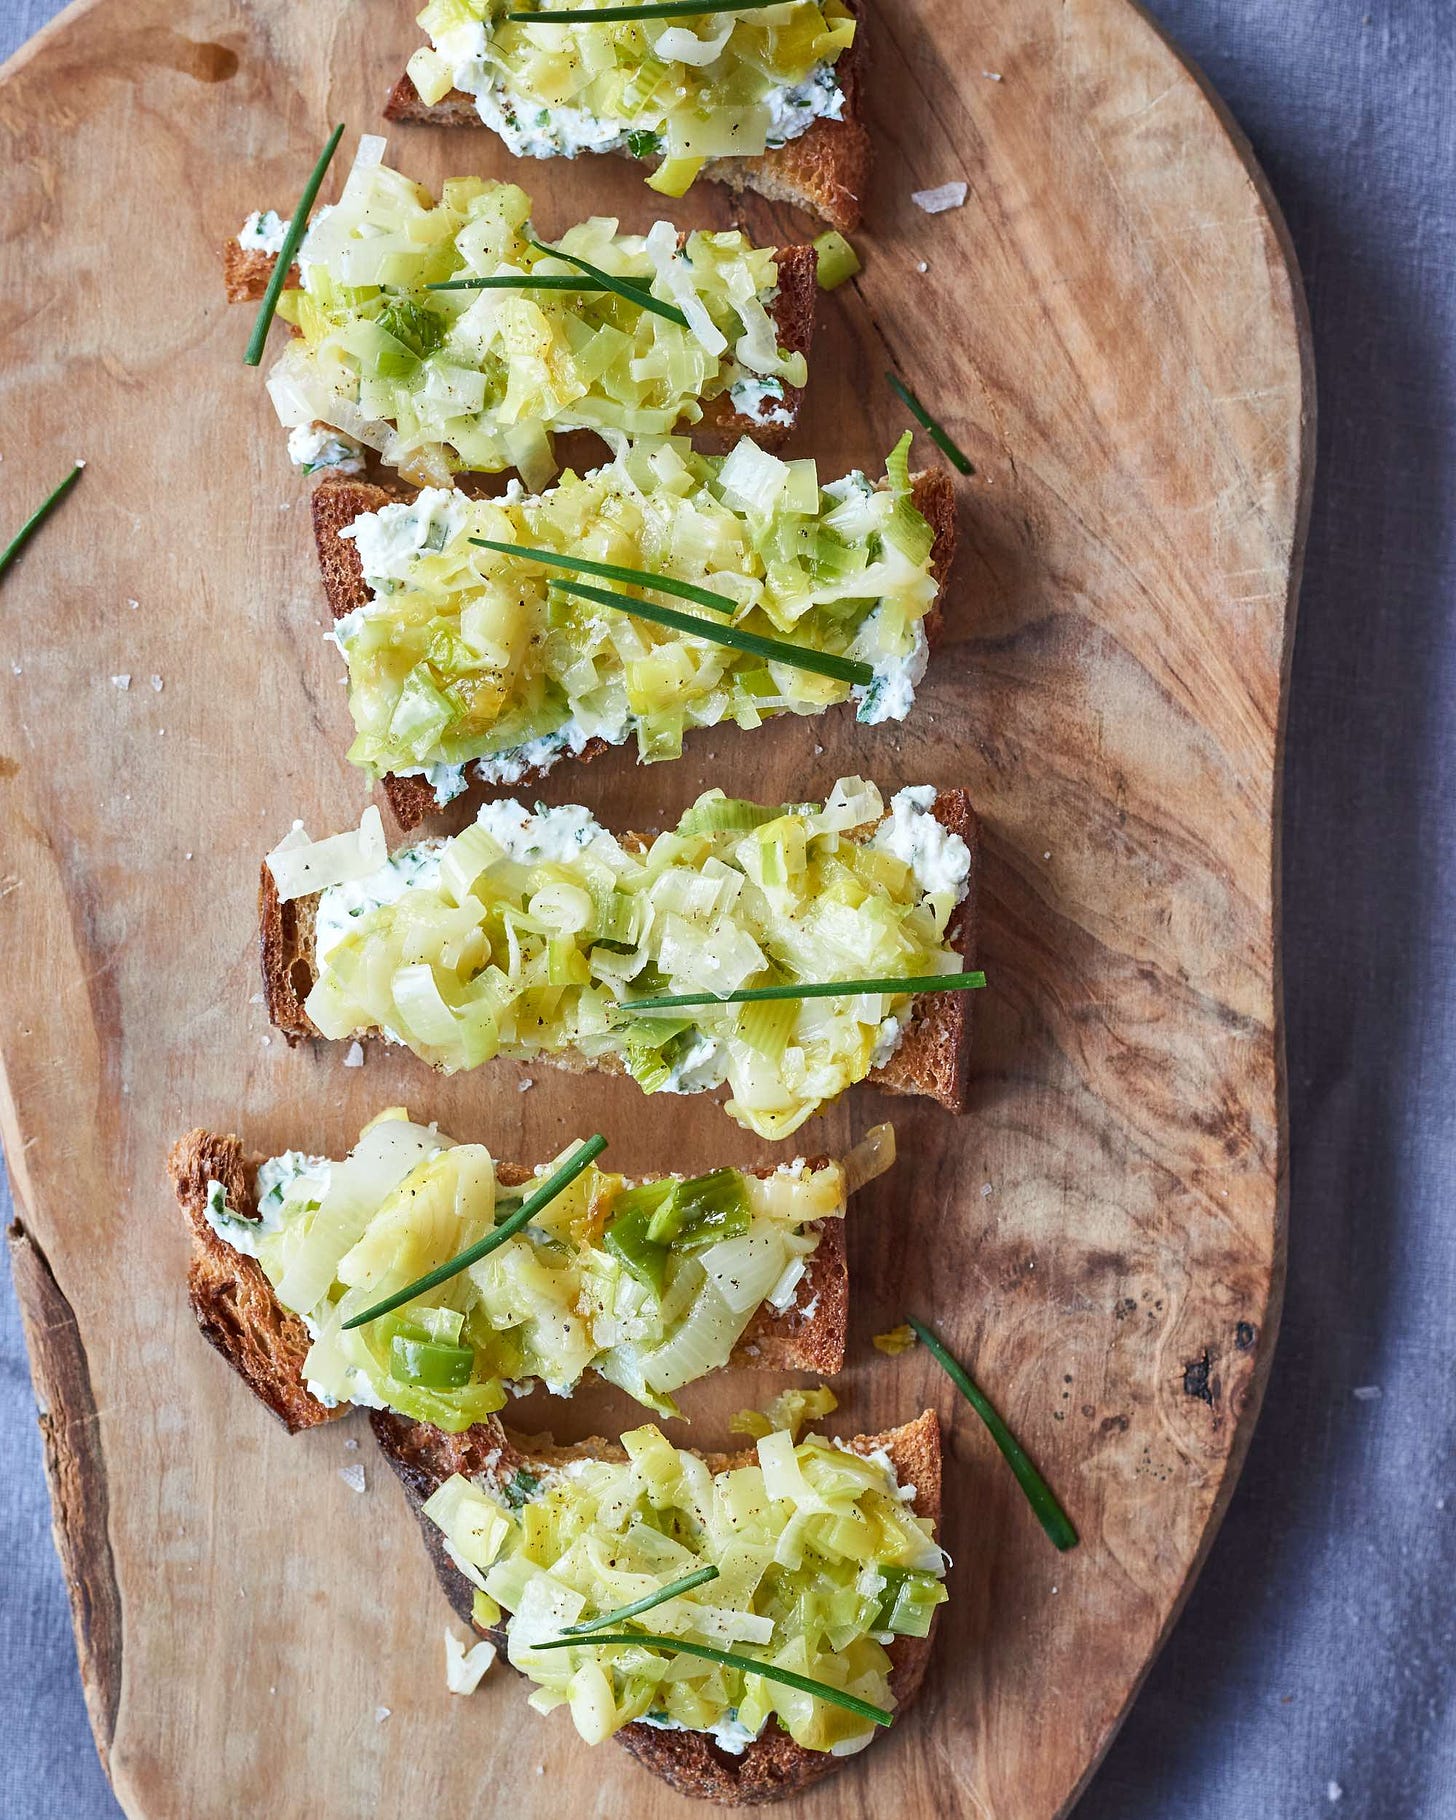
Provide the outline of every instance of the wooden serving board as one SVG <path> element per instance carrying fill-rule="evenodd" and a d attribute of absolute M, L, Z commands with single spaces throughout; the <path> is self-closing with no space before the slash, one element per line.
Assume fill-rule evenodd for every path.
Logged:
<path fill-rule="evenodd" d="M 858 1090 L 800 1140 L 829 1151 L 892 1116 L 903 1161 L 853 1208 L 851 1365 L 838 1387 L 844 1431 L 884 1427 L 934 1402 L 945 1416 L 953 1603 L 919 1709 L 797 1811 L 1037 1820 L 1065 1812 L 1106 1746 L 1189 1586 L 1232 1489 L 1267 1372 L 1281 1290 L 1285 1161 L 1277 943 L 1278 782 L 1285 678 L 1310 479 L 1312 380 L 1300 285 L 1265 186 L 1219 105 L 1128 0 L 914 0 L 872 10 L 870 110 L 878 152 L 857 283 L 824 300 L 808 408 L 794 445 L 830 474 L 879 462 L 906 420 L 880 377 L 892 362 L 947 421 L 978 469 L 959 489 L 963 537 L 943 647 L 905 727 L 865 730 L 844 716 L 696 737 L 682 762 L 641 771 L 625 754 L 553 780 L 550 800 L 585 799 L 611 826 L 654 826 L 715 782 L 771 801 L 821 792 L 841 773 L 969 786 L 985 818 L 984 964 L 969 1115 Z M 187 1247 L 162 1174 L 168 1142 L 193 1123 L 341 1155 L 367 1115 L 394 1101 L 523 1162 L 600 1127 L 620 1168 L 701 1167 L 768 1154 L 709 1103 L 642 1098 L 630 1084 L 494 1069 L 446 1082 L 399 1056 L 353 1070 L 270 1037 L 258 999 L 252 898 L 258 858 L 300 814 L 317 833 L 355 821 L 363 792 L 342 758 L 347 720 L 296 479 L 257 374 L 240 364 L 251 316 L 222 304 L 217 246 L 256 205 L 290 205 L 332 122 L 364 132 L 417 36 L 404 0 L 81 0 L 0 77 L 1 525 L 12 527 L 80 454 L 86 477 L 0 589 L 0 1115 L 23 1227 L 14 1241 L 85 1685 L 101 1754 L 134 1820 L 479 1813 L 670 1816 L 686 1805 L 609 1746 L 589 1754 L 562 1715 L 539 1720 L 504 1670 L 467 1702 L 443 1688 L 444 1602 L 361 1417 L 290 1441 L 196 1336 L 182 1287 Z M 627 163 L 515 165 L 487 132 L 395 131 L 390 160 L 427 182 L 470 170 L 524 181 L 548 234 L 593 210 L 645 227 L 659 208 Z M 938 1322 L 1063 1493 L 1083 1545 L 1054 1555 L 980 1426 L 922 1352 L 888 1361 L 868 1342 L 911 1310 Z M 566 1438 L 630 1423 L 634 1410 L 606 1393 L 520 1413 Z M 695 1442 L 721 1442 L 727 1413 L 777 1386 L 723 1377 L 692 1396 Z M 672 209 L 680 223 L 727 224 L 729 195 L 705 183 Z M 908 195 L 951 178 L 971 186 L 963 209 L 929 218 Z M 763 240 L 803 235 L 806 224 L 751 199 L 741 216 Z M 337 1470 L 364 1463 L 362 1497 Z"/>

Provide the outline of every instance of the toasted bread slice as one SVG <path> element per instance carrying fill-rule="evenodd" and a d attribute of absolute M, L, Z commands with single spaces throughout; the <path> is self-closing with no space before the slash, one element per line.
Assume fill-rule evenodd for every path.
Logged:
<path fill-rule="evenodd" d="M 255 1179 L 259 1158 L 246 1158 L 240 1139 L 194 1128 L 174 1145 L 168 1157 L 169 1178 L 192 1231 L 193 1250 L 189 1268 L 189 1295 L 201 1332 L 292 1433 L 345 1414 L 347 1406 L 329 1409 L 308 1393 L 302 1369 L 311 1342 L 301 1317 L 282 1307 L 260 1265 L 219 1238 L 204 1216 L 209 1180 L 223 1183 L 231 1210 L 246 1218 L 256 1218 Z M 815 1222 L 820 1244 L 809 1257 L 792 1305 L 782 1312 L 761 1305 L 738 1342 L 729 1364 L 757 1369 L 804 1371 L 831 1377 L 843 1368 L 847 1332 L 848 1268 L 842 1218 Z M 532 1178 L 529 1169 L 503 1162 L 497 1170 L 501 1183 L 515 1187 Z M 765 1176 L 774 1172 L 770 1165 L 756 1172 Z"/>
<path fill-rule="evenodd" d="M 817 256 L 813 247 L 801 244 L 775 249 L 779 288 L 770 310 L 781 348 L 808 356 L 812 347 L 817 291 Z M 727 391 L 705 403 L 701 422 L 690 429 L 710 447 L 730 448 L 747 434 L 768 451 L 780 447 L 793 431 L 805 389 L 784 383 L 780 414 L 787 421 L 768 423 L 735 410 Z M 223 244 L 222 259 L 225 292 L 229 302 L 260 301 L 272 276 L 276 256 L 259 250 L 242 248 L 235 239 Z M 291 268 L 284 289 L 299 289 L 297 266 Z"/>
<path fill-rule="evenodd" d="M 378 1444 L 403 1485 L 444 1592 L 463 1623 L 472 1624 L 472 1588 L 445 1552 L 441 1532 L 419 1512 L 426 1499 L 455 1472 L 500 1488 L 518 1471 L 560 1465 L 573 1458 L 625 1458 L 619 1444 L 598 1439 L 560 1448 L 544 1437 L 518 1438 L 492 1420 L 454 1436 L 392 1414 L 375 1412 L 370 1419 Z M 798 1793 L 841 1765 L 844 1759 L 804 1749 L 773 1724 L 739 1756 L 726 1753 L 703 1733 L 664 1730 L 634 1722 L 616 1735 L 633 1757 L 683 1795 L 727 1805 L 757 1805 Z M 915 1487 L 914 1512 L 940 1524 L 942 1463 L 939 1421 L 934 1411 L 926 1410 L 915 1420 L 882 1434 L 855 1438 L 847 1444 L 862 1455 L 885 1450 L 902 1485 Z M 897 1723 L 916 1696 L 925 1675 L 932 1639 L 897 1637 L 889 1646 Z M 713 1473 L 752 1463 L 756 1456 L 750 1448 L 736 1455 L 703 1455 Z M 503 1645 L 504 1632 L 486 1631 Z"/>
<path fill-rule="evenodd" d="M 372 602 L 355 542 L 339 534 L 362 513 L 378 509 L 400 496 L 366 481 L 338 477 L 321 479 L 312 496 L 312 516 L 316 547 L 326 598 L 332 618 L 336 621 Z M 943 599 L 957 544 L 955 497 L 950 475 L 943 469 L 920 470 L 912 476 L 912 501 L 933 531 L 930 570 L 939 590 L 936 603 L 925 619 L 926 640 L 933 651 L 944 628 Z M 407 832 L 438 811 L 434 789 L 424 777 L 385 775 L 382 787 L 400 828 Z M 573 762 L 587 763 L 612 748 L 599 738 L 588 741 Z M 532 767 L 517 781 L 522 788 L 539 782 L 547 772 Z"/>
<path fill-rule="evenodd" d="M 862 118 L 862 88 L 865 66 L 863 8 L 854 0 L 848 6 L 860 22 L 853 45 L 834 65 L 845 98 L 840 120 L 817 118 L 804 134 L 756 157 L 714 159 L 703 166 L 702 175 L 738 191 L 751 189 L 771 200 L 788 204 L 820 218 L 846 235 L 859 227 L 869 174 L 872 144 Z M 473 96 L 454 89 L 433 106 L 424 103 L 408 73 L 393 86 L 383 109 L 389 121 L 449 126 L 483 126 Z"/>
<path fill-rule="evenodd" d="M 893 1093 L 925 1095 L 955 1113 L 966 1110 L 971 1028 L 971 993 L 960 991 L 922 994 L 913 1001 L 910 1025 L 889 1061 L 866 1076 L 869 1082 Z M 315 925 L 319 894 L 281 901 L 267 861 L 260 868 L 259 910 L 260 950 L 265 998 L 270 1019 L 291 1044 L 304 1037 L 320 1037 L 304 1007 L 315 980 Z M 963 957 L 967 969 L 974 965 L 977 887 L 979 874 L 978 823 L 967 793 L 959 789 L 940 792 L 932 809 L 938 821 L 965 840 L 972 858 L 967 894 L 953 914 L 947 929 L 948 944 Z M 571 1072 L 623 1072 L 616 1057 L 590 1058 L 571 1051 L 536 1059 Z M 628 850 L 643 850 L 651 844 L 649 835 L 628 834 L 617 837 Z M 378 1032 L 359 1031 L 359 1040 L 377 1040 Z"/>

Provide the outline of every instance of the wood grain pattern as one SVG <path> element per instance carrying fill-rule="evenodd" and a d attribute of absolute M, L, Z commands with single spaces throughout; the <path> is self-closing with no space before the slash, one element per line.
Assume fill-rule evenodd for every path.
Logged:
<path fill-rule="evenodd" d="M 800 1813 L 1043 1819 L 1065 1811 L 1108 1741 L 1183 1597 L 1231 1489 L 1269 1363 L 1282 1278 L 1283 1154 L 1275 882 L 1283 685 L 1308 494 L 1312 388 L 1299 283 L 1261 183 L 1213 100 L 1127 0 L 916 0 L 873 12 L 869 112 L 878 147 L 858 281 L 823 302 L 815 373 L 793 447 L 831 471 L 880 460 L 904 418 L 878 376 L 891 361 L 943 416 L 978 468 L 960 490 L 963 546 L 943 643 L 911 721 L 872 733 L 841 717 L 701 736 L 681 763 L 640 772 L 620 753 L 543 791 L 627 827 L 653 826 L 713 782 L 773 800 L 824 788 L 842 772 L 968 786 L 985 820 L 983 995 L 969 1115 L 860 1090 L 804 1134 L 825 1152 L 891 1115 L 905 1161 L 856 1207 L 843 1431 L 885 1428 L 932 1400 L 945 1415 L 954 1608 L 917 1713 L 795 1808 Z M 162 1172 L 167 1143 L 192 1123 L 337 1152 L 379 1106 L 401 1099 L 508 1157 L 544 1158 L 585 1125 L 607 1131 L 624 1170 L 763 1158 L 710 1104 L 645 1102 L 631 1084 L 494 1071 L 444 1082 L 397 1056 L 341 1073 L 337 1053 L 286 1053 L 257 1003 L 251 902 L 257 857 L 300 813 L 320 832 L 357 818 L 361 792 L 340 758 L 346 716 L 307 539 L 304 484 L 290 475 L 259 377 L 240 365 L 248 321 L 221 302 L 215 246 L 251 207 L 289 201 L 334 119 L 366 131 L 415 38 L 409 6 L 216 0 L 82 0 L 0 77 L 1 523 L 14 525 L 80 453 L 88 474 L 4 583 L 0 704 L 0 1122 L 28 1237 L 19 1264 L 98 1739 L 133 1820 L 212 1820 L 261 1788 L 277 1816 L 446 1811 L 665 1817 L 686 1807 L 615 1752 L 587 1753 L 562 1718 L 536 1720 L 507 1676 L 460 1703 L 443 1692 L 442 1605 L 403 1506 L 357 1417 L 289 1441 L 202 1345 L 185 1304 L 186 1245 Z M 655 203 L 619 161 L 516 167 L 485 132 L 397 131 L 392 158 L 428 182 L 466 168 L 525 180 L 548 233 L 593 210 L 645 226 Z M 1063 1493 L 1084 1545 L 1056 1558 L 973 1418 L 920 1353 L 887 1362 L 868 1340 L 911 1308 L 933 1318 L 966 1357 Z M 606 1391 L 519 1415 L 570 1439 L 630 1413 Z M 727 1412 L 774 1380 L 700 1386 L 692 1439 L 722 1443 Z M 967 206 L 932 219 L 908 206 L 911 189 L 965 178 Z M 679 222 L 725 224 L 736 204 L 713 187 L 675 206 Z M 807 225 L 755 199 L 741 216 L 763 239 L 801 236 Z M 360 1459 L 369 1477 L 361 1497 L 335 1471 Z"/>

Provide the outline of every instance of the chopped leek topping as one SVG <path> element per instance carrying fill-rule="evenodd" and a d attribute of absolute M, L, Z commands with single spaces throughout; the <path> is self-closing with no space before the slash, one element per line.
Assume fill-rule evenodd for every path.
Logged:
<path fill-rule="evenodd" d="M 671 594 L 730 615 L 736 614 L 739 603 L 730 597 L 703 588 L 675 577 L 522 545 L 472 537 L 470 543 L 499 553 L 529 558 L 541 563 Z"/>
<path fill-rule="evenodd" d="M 567 1395 L 588 1370 L 609 1379 L 659 1414 L 675 1413 L 674 1390 L 726 1363 L 754 1315 L 818 1249 L 821 1221 L 844 1213 L 843 1175 L 838 1165 L 796 1165 L 760 1179 L 723 1171 L 708 1177 L 633 1186 L 591 1162 L 561 1187 L 562 1167 L 523 1188 L 505 1188 L 482 1146 L 454 1143 L 395 1108 L 370 1123 L 349 1159 L 336 1163 L 291 1153 L 261 1165 L 257 1180 L 258 1220 L 232 1215 L 221 1183 L 212 1184 L 207 1220 L 221 1240 L 256 1257 L 281 1304 L 304 1319 L 313 1341 L 302 1372 L 313 1396 L 388 1408 L 454 1433 L 484 1418 L 537 1379 Z M 654 1247 L 661 1269 L 645 1284 L 613 1239 L 627 1212 L 647 1194 L 652 1207 L 680 1192 L 685 1206 L 675 1231 Z M 514 1509 L 534 1498 L 540 1482 L 522 1468 L 502 1491 Z M 743 1209 L 742 1221 L 708 1220 L 717 1177 L 732 1178 L 719 1201 Z M 475 1262 L 456 1271 L 457 1253 L 474 1245 Z M 403 1295 L 409 1304 L 375 1316 Z M 565 1160 L 574 1169 L 587 1146 Z"/>
<path fill-rule="evenodd" d="M 803 1426 L 835 1411 L 838 1406 L 837 1398 L 827 1385 L 821 1385 L 815 1390 L 787 1389 L 774 1398 L 764 1410 L 744 1409 L 729 1418 L 729 1431 L 758 1439 L 782 1429 L 796 1442 Z"/>
<path fill-rule="evenodd" d="M 534 250 L 548 257 L 559 258 L 585 274 L 604 289 L 686 329 L 693 327 L 683 311 L 654 297 L 645 285 L 613 276 L 598 266 L 574 254 L 532 239 L 529 243 Z"/>
<path fill-rule="evenodd" d="M 410 57 L 409 75 L 427 105 L 458 87 L 474 97 L 479 115 L 517 157 L 572 156 L 613 151 L 663 159 L 649 185 L 663 195 L 683 195 L 709 159 L 755 157 L 806 132 L 817 119 L 841 120 L 845 98 L 834 65 L 855 38 L 855 20 L 843 0 L 801 0 L 796 4 L 743 0 L 718 8 L 685 0 L 627 0 L 626 5 L 498 8 L 498 0 L 430 0 L 418 18 L 432 41 Z"/>
<path fill-rule="evenodd" d="M 442 292 L 466 290 L 478 291 L 495 289 L 557 291 L 581 293 L 599 293 L 611 288 L 603 283 L 561 276 L 508 276 L 496 275 L 447 280 L 429 284 L 424 287 L 429 292 Z"/>
<path fill-rule="evenodd" d="M 526 1199 L 520 1208 L 476 1242 L 431 1271 L 415 1279 L 388 1298 L 348 1318 L 342 1325 L 349 1332 L 444 1284 L 509 1241 L 568 1186 L 606 1147 L 606 1141 L 599 1133 L 578 1145 L 568 1159 Z"/>
<path fill-rule="evenodd" d="M 34 533 L 59 505 L 79 479 L 85 465 L 85 461 L 76 461 L 72 469 L 28 518 L 0 555 L 0 575 L 6 571 Z"/>
<path fill-rule="evenodd" d="M 934 442 L 963 475 L 972 476 L 976 471 L 969 459 L 944 429 L 921 403 L 916 395 L 891 371 L 884 375 L 894 392 L 926 430 Z"/>
<path fill-rule="evenodd" d="M 614 1624 L 628 1620 L 698 1586 L 706 1584 L 718 1578 L 720 1570 L 715 1565 L 709 1565 L 683 1576 L 633 1602 L 580 1624 L 569 1627 L 562 1634 L 563 1639 L 585 1635 L 608 1628 Z"/>
<path fill-rule="evenodd" d="M 503 16 L 506 21 L 519 23 L 585 23 L 592 24 L 663 17 L 689 17 L 753 11 L 784 5 L 787 0 L 721 0 L 708 6 L 701 0 L 653 0 L 646 5 L 614 5 L 584 9 L 558 9 L 550 5 L 528 10 L 506 11 Z"/>
<path fill-rule="evenodd" d="M 763 1136 L 782 1136 L 893 1054 L 919 989 L 974 986 L 980 977 L 947 971 L 961 959 L 946 937 L 950 919 L 968 887 L 971 859 L 964 840 L 935 818 L 935 789 L 920 785 L 897 793 L 889 815 L 876 787 L 853 777 L 839 781 L 825 805 L 787 805 L 760 826 L 709 828 L 721 792 L 708 792 L 689 813 L 692 832 L 666 831 L 645 848 L 619 843 L 579 805 L 529 812 L 514 800 L 490 802 L 458 837 L 402 850 L 373 876 L 323 890 L 315 914 L 316 979 L 305 1008 L 318 1032 L 335 1040 L 381 1030 L 448 1072 L 476 1066 L 498 1054 L 522 1060 L 565 1054 L 618 1062 L 647 1091 L 700 1092 L 731 1084 L 730 1115 Z M 788 1007 L 780 1023 L 736 1002 L 745 996 Z M 693 1001 L 691 1010 L 661 1009 L 676 998 Z"/>
<path fill-rule="evenodd" d="M 874 679 L 873 667 L 866 663 L 808 649 L 798 645 L 700 619 L 677 610 L 582 583 L 553 579 L 550 585 L 556 590 L 597 603 L 691 636 L 704 638 L 729 648 L 843 682 L 868 686 Z"/>
<path fill-rule="evenodd" d="M 680 1008 L 818 998 L 844 997 L 888 992 L 911 993 L 983 989 L 987 983 L 984 973 L 978 971 L 953 974 L 857 978 L 835 981 L 808 981 L 740 989 L 725 994 L 695 993 L 624 999 L 619 1009 L 624 1013 L 637 1013 Z"/>
<path fill-rule="evenodd" d="M 244 357 L 245 364 L 255 367 L 260 364 L 266 340 L 292 265 L 308 224 L 308 218 L 325 175 L 343 135 L 345 124 L 341 122 L 333 131 L 310 176 L 286 232 L 267 285 Z"/>
<path fill-rule="evenodd" d="M 822 488 L 813 461 L 781 461 L 746 439 L 726 458 L 701 457 L 677 441 L 627 443 L 612 462 L 582 476 L 569 473 L 547 493 L 478 500 L 430 487 L 409 503 L 389 503 L 346 526 L 374 598 L 336 630 L 349 669 L 351 710 L 357 732 L 349 757 L 372 777 L 477 763 L 487 781 L 510 783 L 600 739 L 616 745 L 634 737 L 644 762 L 678 756 L 686 731 L 732 721 L 749 730 L 784 712 L 810 716 L 851 699 L 868 724 L 908 714 L 928 655 L 924 622 L 939 592 L 931 568 L 932 535 L 909 490 L 908 432 L 878 487 L 856 473 Z M 551 576 L 551 569 L 575 569 L 714 608 L 714 623 Z"/>
<path fill-rule="evenodd" d="M 641 1633 L 594 1635 L 592 1642 L 594 1647 L 630 1645 L 641 1647 L 668 1647 L 676 1652 L 734 1669 L 746 1676 L 760 1676 L 805 1693 L 886 1727 L 894 1723 L 892 1713 L 828 1683 L 803 1676 L 767 1661 L 677 1638 Z M 539 1651 L 578 1646 L 574 1637 L 563 1636 L 535 1643 L 533 1649 Z"/>
<path fill-rule="evenodd" d="M 887 1645 L 895 1634 L 924 1636 L 936 1606 L 945 1601 L 944 1560 L 928 1520 L 916 1516 L 885 1452 L 865 1455 L 815 1436 L 798 1443 L 782 1428 L 758 1436 L 754 1458 L 716 1473 L 649 1424 L 623 1435 L 624 1460 L 578 1457 L 542 1472 L 538 1494 L 516 1511 L 491 1479 L 449 1479 L 425 1506 L 462 1570 L 510 1615 L 506 1636 L 510 1661 L 537 1684 L 536 1709 L 567 1705 L 582 1736 L 596 1743 L 636 1720 L 711 1733 L 731 1720 L 733 1736 L 747 1742 L 774 1721 L 807 1750 L 850 1749 L 891 1718 L 895 1703 Z M 657 1615 L 652 1632 L 620 1627 L 650 1599 Z"/>
<path fill-rule="evenodd" d="M 551 249 L 530 238 L 531 199 L 516 185 L 464 177 L 445 182 L 439 199 L 387 166 L 362 157 L 351 172 L 339 203 L 319 212 L 298 255 L 301 286 L 278 297 L 277 312 L 298 329 L 269 375 L 269 393 L 284 426 L 320 423 L 361 443 L 417 484 L 444 484 L 454 472 L 518 469 L 531 487 L 541 487 L 556 473 L 552 437 L 581 428 L 607 435 L 661 436 L 701 421 L 705 406 L 741 382 L 803 386 L 808 375 L 804 355 L 781 348 L 772 314 L 779 278 L 774 251 L 753 246 L 741 232 L 691 232 L 682 242 L 671 222 L 658 222 L 646 236 L 619 233 L 614 219 L 599 216 L 569 228 Z"/>
<path fill-rule="evenodd" d="M 906 1325 L 918 1336 L 975 1409 L 1011 1468 L 1043 1529 L 1056 1547 L 1064 1552 L 1078 1545 L 1078 1534 L 1049 1486 L 994 1407 L 967 1372 L 928 1326 L 911 1316 Z"/>

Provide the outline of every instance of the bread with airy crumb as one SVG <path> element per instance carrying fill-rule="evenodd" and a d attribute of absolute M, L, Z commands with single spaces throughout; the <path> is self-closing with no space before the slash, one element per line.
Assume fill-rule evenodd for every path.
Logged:
<path fill-rule="evenodd" d="M 355 541 L 340 534 L 361 515 L 413 494 L 392 491 L 364 480 L 325 476 L 314 489 L 311 506 L 315 543 L 327 604 L 335 622 L 370 604 L 373 596 L 367 584 Z M 927 644 L 933 650 L 940 639 L 944 621 L 942 602 L 955 553 L 957 532 L 954 490 L 949 474 L 940 468 L 919 471 L 911 476 L 912 502 L 933 531 L 929 571 L 938 588 L 936 602 L 924 620 Z M 400 828 L 408 833 L 440 808 L 433 787 L 424 776 L 385 775 L 380 783 Z M 606 741 L 593 737 L 573 759 L 586 764 L 612 748 Z M 516 783 L 527 788 L 545 778 L 547 770 L 533 767 L 523 772 Z"/>
<path fill-rule="evenodd" d="M 258 1262 L 234 1249 L 217 1235 L 205 1217 L 208 1183 L 216 1180 L 226 1189 L 228 1209 L 243 1218 L 257 1218 L 255 1183 L 258 1158 L 247 1158 L 239 1138 L 198 1128 L 179 1139 L 168 1155 L 168 1171 L 179 1205 L 190 1226 L 193 1244 L 188 1276 L 190 1301 L 203 1335 L 292 1433 L 332 1419 L 347 1407 L 329 1409 L 308 1393 L 302 1369 L 311 1340 L 301 1317 L 283 1307 Z M 763 1305 L 755 1313 L 729 1360 L 731 1365 L 758 1369 L 802 1371 L 831 1377 L 843 1368 L 847 1332 L 848 1274 L 843 1218 L 835 1217 L 811 1225 L 820 1242 L 808 1258 L 792 1304 L 782 1311 Z M 501 1162 L 496 1168 L 501 1184 L 514 1188 L 533 1178 L 529 1169 Z M 764 1176 L 774 1173 L 771 1165 L 754 1172 Z"/>
<path fill-rule="evenodd" d="M 952 1112 L 964 1112 L 967 1103 L 971 1025 L 971 992 L 922 993 L 913 1000 L 910 1023 L 891 1058 L 867 1076 L 870 1083 L 897 1094 L 930 1096 Z M 270 1019 L 290 1043 L 320 1034 L 306 1013 L 305 1002 L 316 978 L 315 933 L 318 894 L 282 901 L 267 862 L 261 865 L 259 895 L 259 934 L 264 993 Z M 940 792 L 932 808 L 937 820 L 965 841 L 972 857 L 967 893 L 947 925 L 947 942 L 970 969 L 974 963 L 978 872 L 978 823 L 967 793 L 959 789 Z M 623 1073 L 622 1063 L 614 1056 L 587 1058 L 574 1050 L 536 1057 L 541 1062 L 573 1072 Z M 649 835 L 629 834 L 617 837 L 625 849 L 641 851 L 651 844 Z M 359 1040 L 375 1040 L 380 1033 L 361 1029 Z"/>
<path fill-rule="evenodd" d="M 816 118 L 805 133 L 755 157 L 712 159 L 704 165 L 701 175 L 740 191 L 750 188 L 772 201 L 786 203 L 818 217 L 842 233 L 852 233 L 860 224 L 871 162 L 871 140 L 863 120 L 862 95 L 865 64 L 863 8 L 854 0 L 847 0 L 859 23 L 853 44 L 833 65 L 844 97 L 840 119 Z M 408 73 L 396 82 L 385 101 L 384 114 L 391 121 L 458 127 L 483 125 L 474 97 L 454 89 L 433 105 L 424 103 Z"/>
<path fill-rule="evenodd" d="M 444 1550 L 442 1532 L 419 1512 L 426 1499 L 455 1472 L 500 1491 L 518 1471 L 534 1472 L 581 1458 L 624 1459 L 620 1445 L 597 1438 L 562 1448 L 545 1437 L 517 1438 L 493 1419 L 456 1436 L 384 1411 L 370 1415 L 376 1439 L 404 1488 L 443 1590 L 462 1622 L 473 1625 L 472 1588 Z M 797 1794 L 840 1766 L 845 1759 L 803 1748 L 773 1723 L 738 1756 L 724 1751 L 708 1735 L 631 1723 L 615 1736 L 638 1762 L 685 1796 L 732 1806 L 761 1804 Z M 885 1451 L 902 1486 L 914 1488 L 913 1511 L 939 1525 L 941 1509 L 942 1458 L 939 1422 L 934 1411 L 926 1410 L 917 1419 L 885 1433 L 853 1439 L 846 1444 L 861 1454 Z M 932 1636 L 924 1638 L 896 1637 L 888 1647 L 897 1724 L 920 1690 L 929 1658 Z M 756 1456 L 751 1448 L 735 1455 L 705 1454 L 705 1461 L 713 1473 L 752 1463 Z M 503 1647 L 505 1631 L 477 1626 Z"/>

